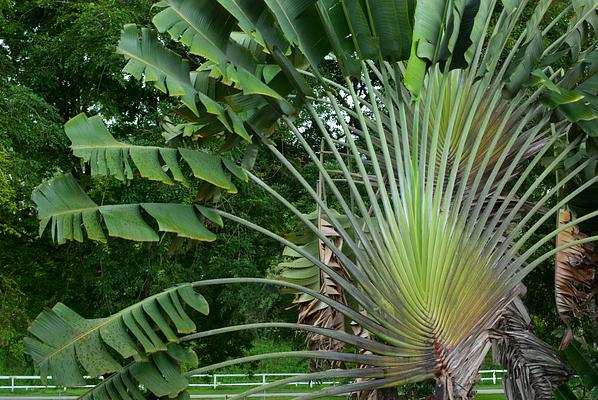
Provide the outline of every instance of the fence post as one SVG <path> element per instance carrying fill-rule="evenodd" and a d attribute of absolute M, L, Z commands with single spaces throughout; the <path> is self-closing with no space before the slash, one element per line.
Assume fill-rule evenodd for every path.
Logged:
<path fill-rule="evenodd" d="M 216 389 L 217 387 L 217 376 L 215 373 L 213 376 L 213 388 Z"/>
<path fill-rule="evenodd" d="M 494 370 L 493 373 L 493 384 L 496 384 L 496 370 Z"/>
<path fill-rule="evenodd" d="M 262 385 L 265 385 L 267 383 L 266 379 L 266 375 L 264 374 L 262 374 Z"/>
<path fill-rule="evenodd" d="M 14 392 L 15 390 L 15 377 L 13 377 L 15 376 L 11 377 L 11 392 Z"/>

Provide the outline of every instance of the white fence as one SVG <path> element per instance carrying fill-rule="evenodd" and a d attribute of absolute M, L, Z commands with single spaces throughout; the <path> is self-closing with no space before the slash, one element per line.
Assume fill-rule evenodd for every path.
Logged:
<path fill-rule="evenodd" d="M 305 373 L 259 373 L 255 374 L 225 374 L 203 375 L 195 375 L 191 377 L 189 387 L 209 387 L 215 389 L 219 387 L 261 386 L 283 378 L 296 377 L 306 375 Z M 322 385 L 335 385 L 341 383 L 340 381 L 315 381 L 305 380 L 286 384 L 289 386 L 307 386 L 311 387 L 315 384 Z M 204 383 L 193 383 L 199 379 Z"/>
<path fill-rule="evenodd" d="M 504 370 L 483 370 L 479 371 L 480 375 L 480 379 L 481 383 L 487 382 L 490 381 L 494 384 L 501 383 L 504 375 L 508 371 Z"/>
<path fill-rule="evenodd" d="M 189 387 L 203 387 L 215 389 L 223 387 L 262 386 L 282 378 L 306 375 L 305 373 L 259 373 L 255 374 L 224 374 L 202 375 L 195 375 L 191 377 Z M 42 385 L 41 376 L 0 376 L 0 390 L 9 390 L 12 392 L 24 390 L 46 389 L 50 388 L 66 390 L 65 388 L 50 384 Z M 480 375 L 482 384 L 491 382 L 494 384 L 500 383 L 506 370 L 481 370 Z M 306 380 L 287 384 L 294 387 L 303 386 L 311 387 L 315 385 L 335 385 L 341 383 L 338 381 L 315 381 Z M 104 378 L 100 378 L 84 377 L 90 382 L 83 387 L 91 388 L 95 386 L 92 381 L 98 382 Z M 48 382 L 50 383 L 52 378 L 48 376 Z"/>

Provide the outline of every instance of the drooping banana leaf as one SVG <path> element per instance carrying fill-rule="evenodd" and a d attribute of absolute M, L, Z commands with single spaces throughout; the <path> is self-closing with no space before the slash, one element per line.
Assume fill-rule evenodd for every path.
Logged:
<path fill-rule="evenodd" d="M 525 85 L 544 85 L 545 91 L 539 100 L 548 107 L 556 110 L 567 120 L 575 123 L 587 133 L 594 136 L 598 133 L 598 109 L 596 105 L 598 92 L 591 84 L 596 75 L 596 60 L 595 38 L 598 33 L 598 17 L 595 0 L 577 0 L 571 3 L 574 16 L 570 20 L 566 33 L 553 43 L 545 43 L 543 37 L 548 28 L 542 31 L 539 24 L 548 10 L 555 5 L 553 0 L 544 0 L 538 2 L 524 32 L 525 39 L 506 70 L 507 91 L 512 94 L 519 90 Z M 546 67 L 557 60 L 562 63 L 560 76 Z M 551 27 L 559 20 L 550 23 Z M 551 77 L 547 76 L 545 72 L 549 72 Z"/>
<path fill-rule="evenodd" d="M 146 82 L 154 84 L 157 88 L 173 97 L 181 97 L 184 104 L 196 114 L 200 114 L 196 102 L 198 94 L 191 79 L 189 62 L 173 52 L 165 48 L 151 31 L 145 28 L 140 30 L 136 25 L 126 25 L 123 30 L 121 39 L 116 50 L 129 61 L 123 71 L 140 80 L 144 75 Z"/>
<path fill-rule="evenodd" d="M 149 398 L 153 396 L 181 399 L 188 399 L 189 395 L 186 391 L 188 384 L 188 379 L 183 373 L 182 367 L 196 368 L 197 364 L 197 355 L 190 349 L 174 344 L 168 344 L 166 352 L 150 354 L 146 361 L 134 361 L 119 371 L 107 377 L 80 397 L 81 400 L 111 400 L 115 399 L 130 400 L 139 400 Z"/>
<path fill-rule="evenodd" d="M 223 65 L 227 62 L 227 48 L 229 44 L 230 35 L 235 24 L 234 19 L 228 18 L 221 6 L 215 1 L 164 0 L 153 5 L 164 9 L 153 17 L 153 22 L 161 33 L 168 31 L 174 40 L 179 40 L 187 46 L 192 54 L 196 54 Z"/>
<path fill-rule="evenodd" d="M 168 184 L 180 183 L 187 184 L 188 180 L 183 169 L 183 161 L 191 171 L 194 177 L 231 193 L 236 193 L 237 189 L 230 179 L 230 173 L 244 181 L 248 180 L 242 168 L 237 166 L 233 161 L 200 150 L 196 151 L 182 148 L 176 149 L 172 148 L 132 145 L 118 141 L 112 136 L 99 116 L 88 118 L 84 114 L 80 114 L 65 124 L 65 131 L 72 143 L 71 147 L 75 155 L 91 166 L 91 175 L 111 175 L 121 180 L 133 178 L 132 164 L 136 167 L 142 177 Z"/>
<path fill-rule="evenodd" d="M 330 298 L 342 303 L 347 304 L 342 291 L 330 277 L 316 266 L 291 249 L 287 247 L 282 255 L 298 257 L 291 263 L 282 263 L 278 265 L 280 279 L 299 284 L 316 290 Z M 298 306 L 298 316 L 297 323 L 341 331 L 345 331 L 345 318 L 333 308 L 322 302 L 303 293 L 299 293 L 294 301 Z M 319 239 L 315 238 L 302 247 L 336 272 L 343 274 L 342 267 L 332 252 L 322 245 Z M 306 332 L 306 345 L 308 350 L 342 351 L 344 343 L 316 333 Z M 320 219 L 318 224 L 326 236 L 335 242 L 337 247 L 342 248 L 339 236 L 324 219 Z M 310 361 L 310 368 L 313 372 L 324 367 L 335 368 L 341 367 L 342 364 L 316 359 Z"/>
<path fill-rule="evenodd" d="M 445 7 L 439 2 L 429 1 L 393 0 L 372 4 L 368 1 L 316 1 L 291 2 L 262 0 L 254 2 L 236 1 L 206 2 L 205 7 L 188 0 L 169 0 L 156 3 L 161 10 L 153 20 L 160 32 L 169 32 L 172 38 L 186 45 L 191 53 L 201 55 L 211 60 L 202 67 L 202 71 L 221 78 L 245 93 L 268 103 L 249 112 L 228 109 L 234 96 L 214 96 L 202 89 L 198 95 L 208 111 L 217 115 L 225 130 L 239 130 L 239 136 L 248 137 L 242 122 L 247 122 L 253 131 L 262 132 L 269 129 L 277 118 L 263 120 L 267 116 L 290 112 L 289 104 L 279 104 L 281 96 L 286 96 L 293 87 L 302 95 L 311 91 L 297 73 L 297 55 L 306 57 L 313 72 L 318 75 L 318 64 L 332 51 L 345 75 L 359 76 L 359 67 L 353 58 L 353 50 L 363 59 L 394 61 L 410 59 L 407 67 L 406 86 L 419 95 L 427 68 L 450 60 L 452 68 L 470 66 L 486 72 L 488 64 L 499 70 L 497 64 L 515 23 L 527 6 L 527 1 L 518 7 L 506 1 L 489 44 L 494 49 L 483 56 L 476 55 L 477 47 L 484 44 L 483 40 L 496 2 L 480 5 L 479 0 L 460 1 Z M 506 83 L 512 95 L 526 85 L 545 84 L 545 94 L 539 98 L 550 107 L 557 107 L 565 117 L 585 127 L 588 132 L 595 131 L 598 114 L 590 111 L 579 101 L 574 104 L 561 98 L 559 91 L 573 89 L 571 79 L 548 78 L 538 81 L 537 77 L 547 60 L 568 48 L 588 48 L 588 42 L 585 25 L 592 25 L 596 16 L 591 15 L 592 0 L 579 1 L 574 8 L 575 14 L 566 37 L 573 38 L 579 32 L 583 33 L 580 40 L 566 39 L 547 47 L 540 40 L 558 21 L 540 32 L 541 21 L 553 2 L 544 0 L 536 5 L 524 31 L 497 76 Z M 594 58 L 571 60 L 564 71 L 585 70 L 577 67 Z M 129 38 L 134 28 L 126 28 L 121 41 L 126 52 L 133 40 Z M 136 41 L 149 49 L 160 43 L 143 38 Z M 266 70 L 277 71 L 276 79 L 267 78 Z M 589 95 L 587 89 L 575 91 L 595 100 L 595 94 Z M 155 74 L 150 71 L 149 78 L 153 80 Z M 239 42 L 238 35 L 246 38 Z"/>
<path fill-rule="evenodd" d="M 117 49 L 128 61 L 123 71 L 130 74 L 137 79 L 144 78 L 146 82 L 151 83 L 161 91 L 173 97 L 179 97 L 185 106 L 189 108 L 196 116 L 200 117 L 200 110 L 197 103 L 202 104 L 202 111 L 215 115 L 225 130 L 235 133 L 248 140 L 248 136 L 243 124 L 232 125 L 230 120 L 232 111 L 229 106 L 220 103 L 215 99 L 223 91 L 222 86 L 208 77 L 209 72 L 203 72 L 192 71 L 188 60 L 182 59 L 179 55 L 168 49 L 160 42 L 154 32 L 145 28 L 140 29 L 135 25 L 130 24 L 124 27 Z M 224 89 L 234 94 L 234 90 Z"/>
<path fill-rule="evenodd" d="M 57 385 L 72 386 L 84 384 L 82 370 L 91 377 L 122 371 L 124 359 L 149 363 L 134 365 L 130 371 L 139 381 L 153 370 L 150 363 L 154 362 L 159 369 L 163 367 L 172 369 L 172 362 L 164 355 L 156 355 L 149 361 L 147 355 L 169 351 L 168 344 L 177 342 L 179 335 L 195 332 L 196 326 L 182 306 L 186 305 L 206 315 L 210 312 L 206 300 L 188 284 L 183 284 L 150 297 L 107 318 L 93 319 L 85 319 L 68 307 L 60 303 L 53 308 L 40 314 L 32 324 L 29 330 L 31 336 L 25 339 L 25 349 L 39 368 L 43 381 L 50 373 Z M 180 391 L 185 388 L 178 377 L 176 384 Z M 174 354 L 182 353 L 173 347 L 170 352 Z"/>
<path fill-rule="evenodd" d="M 205 128 L 209 122 L 211 130 L 227 133 L 225 142 L 234 140 L 236 136 L 251 142 L 249 129 L 260 133 L 272 127 L 280 110 L 292 110 L 292 106 L 281 98 L 278 92 L 285 96 L 293 88 L 275 75 L 278 73 L 272 69 L 275 65 L 256 60 L 246 52 L 261 52 L 250 38 L 246 42 L 237 38 L 233 41 L 234 54 L 246 55 L 232 58 L 243 67 L 235 68 L 231 64 L 203 66 L 191 66 L 190 62 L 164 46 L 158 39 L 155 32 L 144 28 L 140 29 L 134 25 L 125 25 L 117 50 L 129 61 L 123 70 L 139 80 L 143 79 L 170 96 L 180 98 L 187 112 L 182 112 L 178 115 L 192 123 L 199 123 L 199 128 Z M 170 25 L 162 25 L 168 21 L 178 27 L 187 24 L 186 20 L 175 23 L 170 16 L 163 21 L 161 17 L 156 20 L 159 29 L 168 30 Z M 216 118 L 209 120 L 205 117 L 205 112 Z M 169 8 L 163 11 L 169 13 L 173 8 Z"/>
<path fill-rule="evenodd" d="M 175 233 L 179 236 L 202 241 L 215 241 L 216 235 L 206 228 L 200 216 L 218 224 L 222 221 L 204 207 L 191 205 L 150 203 L 119 205 L 97 205 L 82 189 L 70 173 L 55 178 L 39 186 L 32 194 L 32 198 L 37 206 L 40 220 L 40 236 L 49 224 L 53 239 L 59 243 L 64 243 L 68 240 L 84 241 L 84 231 L 90 240 L 106 241 L 106 235 L 103 226 L 106 227 L 108 235 L 136 241 L 159 241 L 158 231 Z M 158 224 L 157 229 L 147 222 L 152 219 Z"/>
<path fill-rule="evenodd" d="M 280 279 L 306 287 L 315 290 L 320 290 L 321 286 L 320 272 L 319 268 L 303 256 L 287 246 L 283 251 L 283 256 L 290 258 L 291 261 L 284 261 L 278 264 L 277 268 Z M 288 239 L 297 245 L 314 257 L 320 259 L 320 247 L 318 237 L 308 230 L 299 225 L 296 230 L 289 235 Z M 299 292 L 295 302 L 300 303 L 311 300 L 311 297 Z M 306 215 L 306 218 L 317 223 L 318 215 L 317 211 Z M 335 236 L 334 231 L 327 222 L 321 220 L 324 224 L 326 233 Z M 338 212 L 334 212 L 336 218 L 343 218 Z M 349 226 L 348 222 L 345 218 L 345 227 Z"/>
<path fill-rule="evenodd" d="M 179 40 L 189 48 L 190 53 L 204 57 L 216 64 L 225 79 L 238 83 L 244 94 L 248 95 L 253 94 L 267 96 L 277 99 L 283 98 L 257 75 L 259 54 L 247 54 L 247 50 L 259 51 L 263 50 L 258 44 L 252 45 L 250 36 L 246 38 L 250 42 L 242 45 L 232 37 L 232 30 L 236 24 L 234 18 L 231 18 L 222 6 L 216 2 L 207 0 L 201 2 L 186 0 L 165 0 L 155 5 L 165 8 L 153 18 L 153 22 L 160 32 L 168 32 L 174 40 Z M 233 64 L 228 64 L 229 59 Z"/>

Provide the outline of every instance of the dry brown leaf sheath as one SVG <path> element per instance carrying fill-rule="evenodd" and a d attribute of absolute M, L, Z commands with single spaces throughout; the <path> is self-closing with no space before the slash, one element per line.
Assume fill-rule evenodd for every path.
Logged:
<path fill-rule="evenodd" d="M 598 256 L 592 244 L 584 244 L 570 247 L 557 253 L 555 264 L 555 289 L 557 310 L 561 318 L 568 328 L 561 343 L 561 349 L 566 348 L 572 339 L 571 318 L 589 314 L 593 311 L 591 305 L 596 282 L 596 270 L 598 266 Z M 574 225 L 561 232 L 557 238 L 557 247 L 565 245 L 574 241 L 588 237 L 580 231 L 578 226 Z M 571 212 L 562 209 L 559 214 L 559 227 L 571 222 Z"/>

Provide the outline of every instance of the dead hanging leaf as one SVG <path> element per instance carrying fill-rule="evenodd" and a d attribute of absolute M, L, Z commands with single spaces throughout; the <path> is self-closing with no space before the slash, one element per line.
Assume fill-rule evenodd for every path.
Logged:
<path fill-rule="evenodd" d="M 524 305 L 520 298 L 516 298 L 510 306 L 504 312 L 501 320 L 491 332 L 493 360 L 505 368 L 507 373 L 503 380 L 505 395 L 508 400 L 531 400 L 552 399 L 555 388 L 568 379 L 569 373 L 551 347 L 535 335 L 530 324 L 530 318 Z"/>
<path fill-rule="evenodd" d="M 561 350 L 567 347 L 573 338 L 571 326 L 571 318 L 583 315 L 591 315 L 593 295 L 597 286 L 596 277 L 596 271 L 598 267 L 598 254 L 591 243 L 572 246 L 557 253 L 555 264 L 555 290 L 557 310 L 566 327 L 566 332 L 561 343 Z M 580 232 L 578 226 L 574 225 L 561 232 L 557 238 L 557 248 L 588 236 Z M 559 214 L 559 227 L 571 222 L 571 212 L 562 209 Z"/>
<path fill-rule="evenodd" d="M 317 299 L 303 295 L 297 295 L 294 301 L 299 307 L 298 323 L 341 331 L 350 330 L 353 334 L 362 338 L 370 339 L 370 333 L 355 322 L 350 320 L 350 327 L 347 327 L 344 315 Z M 317 256 L 319 260 L 340 275 L 349 279 L 342 265 L 332 250 L 320 240 L 310 241 L 309 236 L 300 234 L 294 237 L 295 241 L 304 244 L 304 249 L 317 249 L 312 255 Z M 306 331 L 306 345 L 309 350 L 324 351 L 335 351 L 342 352 L 345 346 L 343 342 L 321 335 Z M 318 269 L 319 281 L 319 292 L 332 299 L 343 304 L 348 303 L 341 287 L 327 274 L 314 265 L 313 268 Z M 356 400 L 396 400 L 398 396 L 394 388 L 360 391 L 353 394 L 352 398 Z M 319 229 L 338 249 L 342 249 L 343 241 L 340 235 L 329 222 L 321 217 L 317 219 Z M 343 362 L 320 359 L 311 359 L 309 368 L 314 371 L 325 369 L 344 368 Z M 280 276 L 288 279 L 284 271 L 290 267 L 287 263 Z M 372 354 L 371 352 L 361 349 L 357 349 L 360 354 Z M 359 368 L 367 368 L 367 365 L 359 365 Z M 311 243 L 318 245 L 312 248 Z M 306 281 L 313 277 L 312 273 Z M 293 251 L 286 254 L 293 255 Z M 296 253 L 294 257 L 301 257 Z M 305 264 L 300 266 L 305 268 Z"/>
<path fill-rule="evenodd" d="M 345 330 L 344 316 L 333 308 L 317 299 L 312 299 L 308 302 L 299 302 L 299 310 L 298 323 L 341 331 Z M 344 343 L 322 335 L 309 332 L 306 335 L 306 342 L 308 350 L 335 351 L 343 351 Z M 341 288 L 324 272 L 320 270 L 320 293 L 336 301 L 346 304 L 346 300 Z M 332 250 L 326 246 L 322 241 L 318 241 L 319 257 L 320 261 L 339 274 L 344 275 L 343 269 Z M 321 218 L 319 218 L 319 227 L 322 233 L 338 248 L 342 248 L 343 243 L 342 239 L 329 222 Z M 313 370 L 319 370 L 325 368 L 343 368 L 342 362 L 317 359 L 312 359 L 309 366 Z"/>
<path fill-rule="evenodd" d="M 484 329 L 480 334 L 470 336 L 466 341 L 456 347 L 451 349 L 441 348 L 438 349 L 439 356 L 443 358 L 445 366 L 436 379 L 437 398 L 450 399 L 473 400 L 476 393 L 476 385 L 480 380 L 479 370 L 491 346 L 488 330 Z M 441 383 L 440 387 L 437 383 Z"/>

